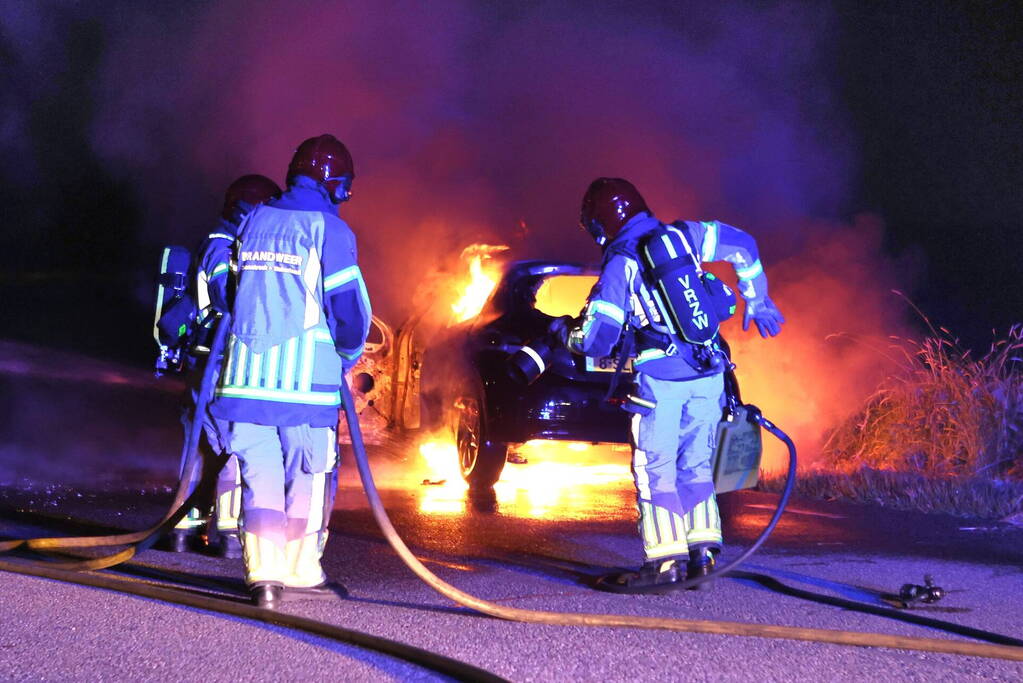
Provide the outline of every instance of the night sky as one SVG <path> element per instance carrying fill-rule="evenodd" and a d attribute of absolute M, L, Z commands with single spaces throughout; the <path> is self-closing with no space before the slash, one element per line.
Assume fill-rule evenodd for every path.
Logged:
<path fill-rule="evenodd" d="M 470 241 L 506 241 L 516 255 L 596 260 L 593 248 L 576 226 L 580 196 L 592 177 L 619 174 L 634 180 L 661 218 L 716 218 L 744 227 L 759 238 L 769 277 L 773 264 L 809 258 L 815 243 L 840 234 L 854 241 L 858 225 L 882 226 L 851 259 L 870 260 L 845 286 L 869 289 L 893 317 L 911 317 L 887 288 L 900 287 L 932 318 L 978 349 L 1023 317 L 1019 259 L 1023 248 L 1020 3 L 756 3 L 598 2 L 581 9 L 574 3 L 300 3 L 301 7 L 241 2 L 5 2 L 0 3 L 0 165 L 3 218 L 0 222 L 0 336 L 148 364 L 155 350 L 149 337 L 151 280 L 162 243 L 193 244 L 216 221 L 224 188 L 238 175 L 261 172 L 281 182 L 292 150 L 305 137 L 331 131 L 350 145 L 357 169 L 354 200 L 341 212 L 359 235 L 361 259 L 377 312 L 396 321 L 405 315 L 417 281 Z M 835 332 L 849 324 L 838 305 L 826 310 Z"/>

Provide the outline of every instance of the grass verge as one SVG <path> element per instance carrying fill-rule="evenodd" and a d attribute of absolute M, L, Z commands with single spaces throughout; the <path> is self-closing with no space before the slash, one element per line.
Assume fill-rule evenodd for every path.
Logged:
<path fill-rule="evenodd" d="M 982 357 L 973 358 L 969 350 L 963 350 L 947 330 L 931 328 L 932 334 L 921 343 L 893 338 L 896 367 L 856 413 L 833 430 L 822 450 L 822 464 L 828 471 L 853 472 L 863 468 L 919 474 L 941 480 L 948 478 L 1023 481 L 1023 326 L 1016 325 Z"/>
<path fill-rule="evenodd" d="M 795 492 L 804 497 L 822 500 L 838 500 L 855 503 L 876 504 L 894 509 L 947 514 L 965 517 L 1004 521 L 1023 526 L 1023 481 L 995 480 L 973 477 L 935 477 L 917 473 L 886 471 L 868 468 L 862 468 L 851 472 L 828 472 L 816 471 L 802 472 L 797 476 Z M 762 475 L 757 490 L 779 493 L 783 488 L 785 476 L 781 474 Z"/>

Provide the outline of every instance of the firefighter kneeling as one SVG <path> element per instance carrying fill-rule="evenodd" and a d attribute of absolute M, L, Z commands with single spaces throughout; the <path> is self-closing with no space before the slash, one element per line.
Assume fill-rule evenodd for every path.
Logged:
<path fill-rule="evenodd" d="M 717 426 L 721 418 L 724 399 L 723 373 L 729 365 L 719 345 L 718 321 L 734 312 L 734 294 L 722 283 L 703 271 L 701 263 L 725 260 L 734 266 L 745 307 L 743 329 L 753 321 L 764 338 L 778 334 L 784 318 L 767 295 L 767 283 L 754 240 L 741 230 L 717 221 L 664 224 L 653 216 L 639 192 L 626 179 L 600 178 L 593 182 L 582 199 L 581 225 L 603 249 L 602 269 L 579 319 L 557 318 L 549 331 L 571 351 L 593 357 L 609 356 L 624 333 L 636 335 L 635 386 L 624 407 L 634 414 L 631 425 L 632 465 L 639 506 L 639 530 L 644 546 L 645 562 L 639 569 L 604 577 L 604 586 L 628 589 L 654 588 L 711 573 L 722 544 L 721 524 L 714 492 L 712 465 Z M 627 349 L 632 341 L 623 338 L 622 343 Z"/>

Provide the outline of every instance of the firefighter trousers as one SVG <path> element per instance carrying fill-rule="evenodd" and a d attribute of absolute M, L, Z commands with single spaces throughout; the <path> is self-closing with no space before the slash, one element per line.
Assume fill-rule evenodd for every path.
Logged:
<path fill-rule="evenodd" d="M 659 380 L 637 372 L 636 379 L 640 396 L 656 405 L 647 415 L 633 415 L 631 434 L 633 453 L 632 467 L 639 511 L 639 528 L 647 560 L 687 556 L 692 546 L 719 548 L 722 542 L 721 524 L 714 492 L 712 461 L 716 443 L 717 426 L 722 416 L 723 374 L 683 381 Z"/>
<path fill-rule="evenodd" d="M 216 476 L 214 498 L 192 507 L 174 528 L 197 531 L 205 525 L 208 531 L 212 511 L 217 530 L 223 533 L 237 533 L 241 497 L 240 476 L 237 459 L 232 455 L 218 474 L 211 471 L 215 456 L 223 452 L 225 445 L 221 434 L 226 428 L 226 423 L 207 415 L 199 442 L 202 465 L 187 474 L 183 471 L 189 454 L 184 452 L 181 459 L 179 476 L 188 478 L 191 491 L 203 481 Z M 186 444 L 189 437 L 193 416 L 189 413 L 195 409 L 191 407 L 182 418 Z"/>
<path fill-rule="evenodd" d="M 269 426 L 235 422 L 230 425 L 228 441 L 230 450 L 238 457 L 242 486 L 240 527 L 244 553 L 247 583 L 270 581 L 293 587 L 308 587 L 325 583 L 326 577 L 320 564 L 336 489 L 337 442 L 335 429 L 300 426 Z"/>

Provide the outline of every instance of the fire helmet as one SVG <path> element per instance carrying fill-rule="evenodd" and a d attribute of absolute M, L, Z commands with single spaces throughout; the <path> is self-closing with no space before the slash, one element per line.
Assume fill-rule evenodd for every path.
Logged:
<path fill-rule="evenodd" d="M 645 201 L 636 188 L 629 181 L 619 178 L 598 178 L 591 183 L 584 196 L 582 203 L 580 222 L 582 228 L 588 232 L 601 247 L 614 238 L 625 223 L 638 213 L 650 211 Z"/>
<path fill-rule="evenodd" d="M 239 214 L 245 212 L 258 205 L 280 196 L 281 190 L 275 182 L 265 176 L 257 174 L 248 174 L 240 177 L 230 184 L 226 191 L 222 215 L 225 220 L 231 221 L 236 220 Z M 239 202 L 244 202 L 249 207 L 240 207 Z"/>
<path fill-rule="evenodd" d="M 354 177 L 354 167 L 352 157 L 345 145 L 332 135 L 324 134 L 303 141 L 296 150 L 288 168 L 287 182 L 290 186 L 296 176 L 306 176 L 323 185 L 330 194 L 332 201 L 338 203 L 348 200 L 351 194 L 351 184 Z"/>

